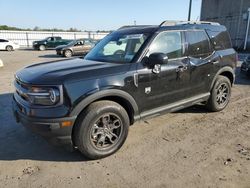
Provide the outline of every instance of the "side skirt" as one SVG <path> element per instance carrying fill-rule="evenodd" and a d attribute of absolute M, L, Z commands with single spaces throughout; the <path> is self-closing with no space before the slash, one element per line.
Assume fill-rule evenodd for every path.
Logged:
<path fill-rule="evenodd" d="M 147 111 L 141 113 L 140 115 L 140 119 L 147 119 L 164 114 L 169 112 L 173 112 L 178 111 L 180 110 L 194 105 L 208 100 L 210 95 L 209 91 L 208 93 L 202 94 L 186 99 L 173 103 L 163 106 Z"/>

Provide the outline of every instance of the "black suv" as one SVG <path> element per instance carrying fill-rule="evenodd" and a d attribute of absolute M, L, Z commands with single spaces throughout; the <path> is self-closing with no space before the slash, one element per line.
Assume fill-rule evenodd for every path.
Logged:
<path fill-rule="evenodd" d="M 107 156 L 117 151 L 123 144 L 128 134 L 129 126 L 138 120 L 156 116 L 168 112 L 176 111 L 195 104 L 203 104 L 212 111 L 219 111 L 225 108 L 229 101 L 231 93 L 231 87 L 234 81 L 237 55 L 233 48 L 227 31 L 225 27 L 216 23 L 206 22 L 170 22 L 166 21 L 158 26 L 125 26 L 108 35 L 93 48 L 84 59 L 74 59 L 62 61 L 33 64 L 17 72 L 15 76 L 15 90 L 13 102 L 13 110 L 17 121 L 28 127 L 53 142 L 73 146 L 79 150 L 88 158 L 95 159 Z"/>

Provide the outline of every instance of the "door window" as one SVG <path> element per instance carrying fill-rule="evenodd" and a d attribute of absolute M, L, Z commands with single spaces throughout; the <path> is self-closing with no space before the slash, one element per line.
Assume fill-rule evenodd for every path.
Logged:
<path fill-rule="evenodd" d="M 211 53 L 210 46 L 210 42 L 209 44 L 208 38 L 205 32 L 206 31 L 186 31 L 186 39 L 188 43 L 188 55 L 192 57 L 199 58 L 204 58 L 210 55 Z"/>
<path fill-rule="evenodd" d="M 170 32 L 163 32 L 161 33 L 157 36 L 156 37 L 150 46 L 149 51 L 149 55 L 153 53 L 163 53 L 167 55 L 169 59 L 179 58 L 183 56 L 183 49 L 181 32 L 179 31 L 172 32 L 172 31 Z"/>

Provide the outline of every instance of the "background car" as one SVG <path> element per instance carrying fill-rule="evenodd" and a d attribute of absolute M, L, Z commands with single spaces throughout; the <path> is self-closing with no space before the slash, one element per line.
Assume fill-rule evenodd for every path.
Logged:
<path fill-rule="evenodd" d="M 3 50 L 12 51 L 19 48 L 20 47 L 18 43 L 8 40 L 4 39 L 0 39 L 0 50 Z"/>
<path fill-rule="evenodd" d="M 73 41 L 68 39 L 63 39 L 60 37 L 58 36 L 54 36 L 56 37 L 48 37 L 42 40 L 36 41 L 33 42 L 33 48 L 36 49 L 37 49 L 41 51 L 48 49 L 52 49 L 60 45 L 65 45 Z"/>
<path fill-rule="evenodd" d="M 247 56 L 241 65 L 241 72 L 246 74 L 246 75 L 250 76 L 250 56 Z"/>
<path fill-rule="evenodd" d="M 73 55 L 85 55 L 95 46 L 98 41 L 97 40 L 89 39 L 78 39 L 74 41 L 73 41 L 67 45 L 61 45 L 56 48 L 56 51 L 57 55 L 63 55 L 65 57 L 71 57 Z"/>

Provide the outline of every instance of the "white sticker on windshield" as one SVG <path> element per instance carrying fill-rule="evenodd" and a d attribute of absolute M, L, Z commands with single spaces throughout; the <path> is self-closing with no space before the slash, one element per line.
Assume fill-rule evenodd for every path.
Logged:
<path fill-rule="evenodd" d="M 135 34 L 131 35 L 127 35 L 126 39 L 139 39 L 143 37 L 143 34 Z"/>

